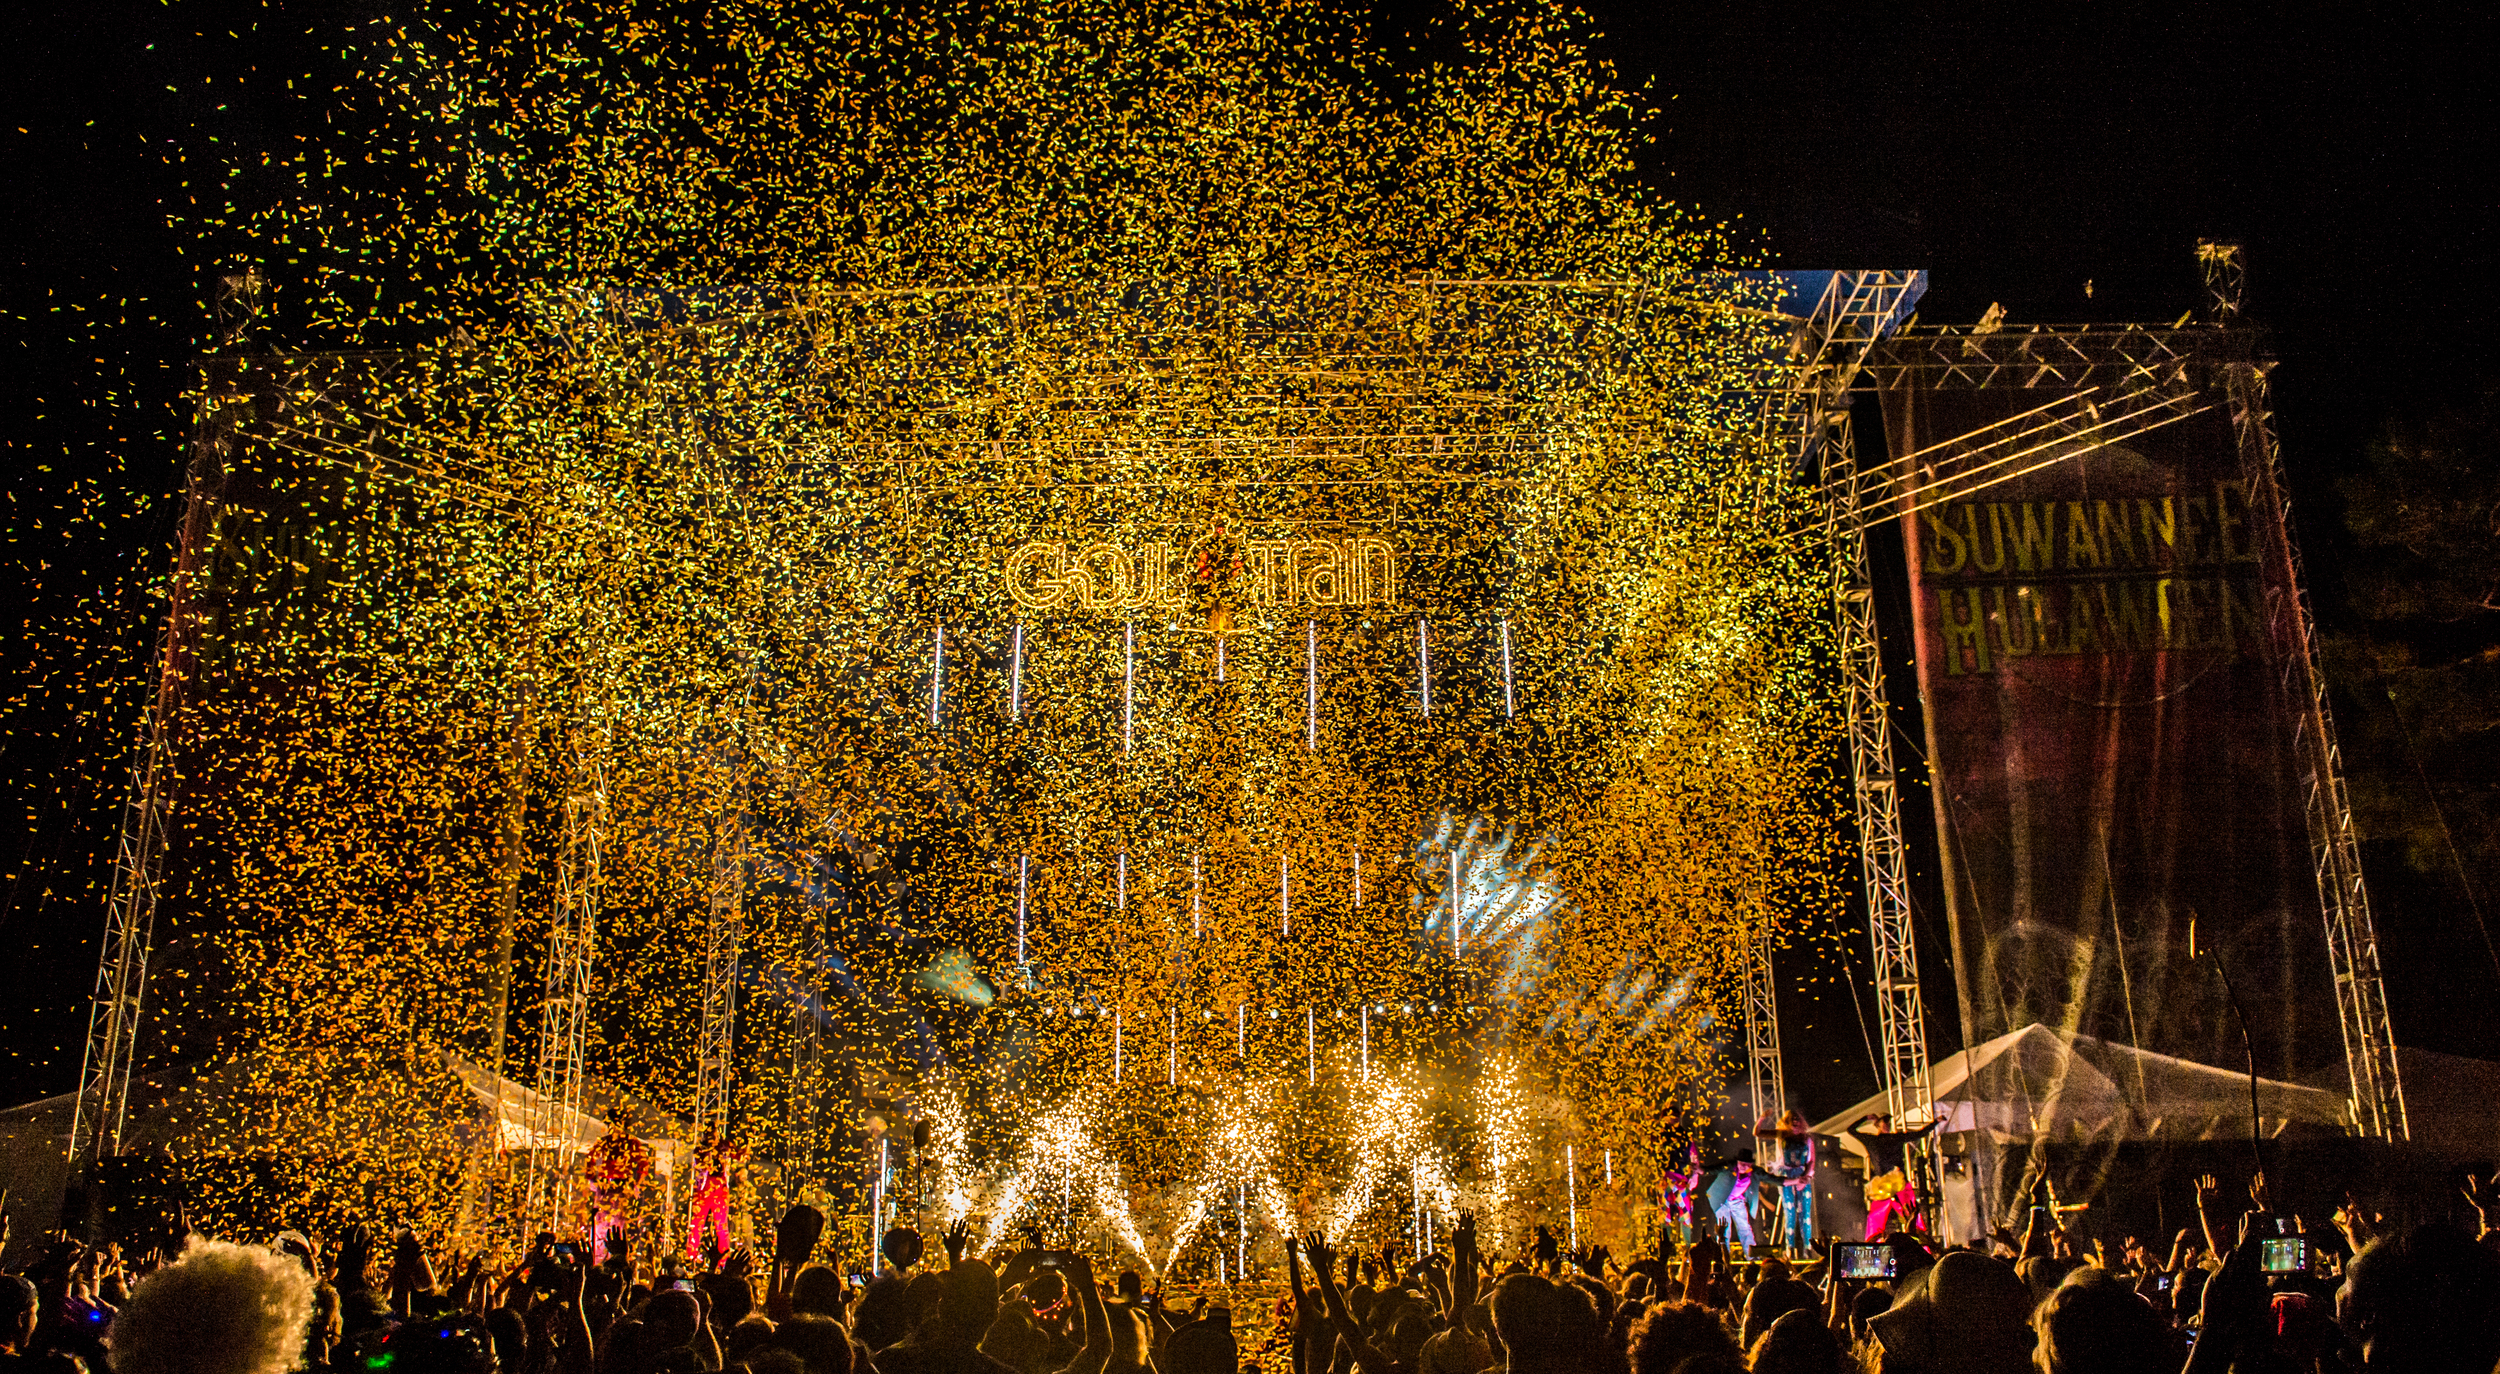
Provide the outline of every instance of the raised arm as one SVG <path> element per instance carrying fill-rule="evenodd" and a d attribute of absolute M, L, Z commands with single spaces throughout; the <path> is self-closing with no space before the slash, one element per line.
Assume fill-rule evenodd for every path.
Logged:
<path fill-rule="evenodd" d="M 1076 1356 L 1061 1370 L 1061 1374 L 1104 1374 L 1114 1348 L 1109 1317 L 1089 1261 L 1072 1250 L 1066 1254 L 1062 1278 L 1076 1289 L 1084 1332 L 1084 1344 Z"/>
<path fill-rule="evenodd" d="M 2183 1374 L 2221 1374 L 2230 1367 L 2242 1348 L 2261 1338 L 2269 1311 L 2259 1261 L 2260 1242 L 2252 1215 L 2242 1219 L 2240 1240 L 2202 1291 L 2198 1341 L 2183 1369 Z"/>
<path fill-rule="evenodd" d="M 1354 1353 L 1359 1374 L 1397 1374 L 1390 1360 L 1370 1343 L 1353 1317 L 1331 1271 L 1331 1251 L 1320 1234 L 1312 1233 L 1305 1238 L 1305 1244 L 1312 1256 L 1314 1269 L 1320 1275 L 1319 1286 L 1329 1315 L 1339 1337 L 1345 1340 Z"/>
<path fill-rule="evenodd" d="M 1723 1247 L 1713 1230 L 1704 1229 L 1688 1249 L 1688 1259 L 1683 1297 L 1686 1302 L 1708 1305 L 1709 1296 L 1715 1277 L 1715 1268 L 1720 1259 Z"/>
<path fill-rule="evenodd" d="M 2232 1252 L 2225 1242 L 2228 1224 L 2221 1217 L 2221 1187 L 2217 1175 L 2207 1173 L 2196 1180 L 2196 1206 L 2208 1256 L 2227 1256 Z"/>

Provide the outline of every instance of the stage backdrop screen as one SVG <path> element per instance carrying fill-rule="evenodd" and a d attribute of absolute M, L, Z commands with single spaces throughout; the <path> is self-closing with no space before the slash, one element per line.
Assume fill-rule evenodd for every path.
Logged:
<path fill-rule="evenodd" d="M 1936 473 L 1954 471 L 1954 441 L 2062 399 L 2057 390 L 1892 387 L 1882 395 L 1892 453 L 1922 456 L 1904 503 L 1904 535 L 1957 985 L 1972 1047 L 2034 1024 L 2239 1071 L 2247 1062 L 2222 975 L 2237 988 L 2260 1075 L 2280 1079 L 2342 1061 L 2294 746 L 2298 718 L 2281 687 L 2286 645 L 2269 636 L 2268 597 L 2291 577 L 2285 544 L 2244 480 L 2230 408 L 2217 379 L 2189 418 L 2049 464 L 1964 496 L 1937 500 Z M 2055 1116 L 2053 1101 L 1983 1105 L 1977 1125 L 1999 1145 L 2031 1135 L 2025 1123 Z M 2094 1133 L 2101 1144 L 2163 1133 L 2151 1119 Z M 2120 1081 L 2117 1095 L 2136 1115 L 2157 1116 L 2163 1108 Z M 2013 1094 L 2054 1099 L 2061 1084 L 2023 1082 Z M 2191 958 L 2191 923 L 2207 957 Z"/>

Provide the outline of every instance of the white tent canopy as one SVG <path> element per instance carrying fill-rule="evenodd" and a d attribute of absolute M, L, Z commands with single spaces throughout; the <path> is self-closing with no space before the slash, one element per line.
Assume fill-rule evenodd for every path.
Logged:
<path fill-rule="evenodd" d="M 595 1116 L 548 1102 L 533 1088 L 499 1076 L 485 1068 L 448 1055 L 445 1060 L 475 1098 L 482 1112 L 495 1123 L 498 1148 L 508 1151 L 554 1148 L 579 1153 L 589 1150 L 608 1132 L 608 1123 Z M 675 1174 L 677 1142 L 664 1138 L 645 1138 L 640 1142 L 652 1150 L 656 1166 L 663 1179 Z"/>
<path fill-rule="evenodd" d="M 2035 1023 L 1931 1064 L 1931 1093 L 1945 1133 L 1982 1132 L 1995 1142 L 2098 1144 L 2153 1140 L 2184 1141 L 2245 1137 L 2251 1132 L 2249 1078 L 2244 1071 L 2219 1068 L 2087 1036 L 2067 1036 Z M 2346 1100 L 2331 1092 L 2261 1077 L 2257 1082 L 2258 1127 L 2271 1138 L 2298 1127 L 2343 1134 L 2350 1129 Z M 1879 1093 L 1814 1126 L 1816 1133 L 1841 1137 L 1844 1151 L 1863 1157 L 1864 1148 L 1841 1132 L 1887 1106 Z"/>

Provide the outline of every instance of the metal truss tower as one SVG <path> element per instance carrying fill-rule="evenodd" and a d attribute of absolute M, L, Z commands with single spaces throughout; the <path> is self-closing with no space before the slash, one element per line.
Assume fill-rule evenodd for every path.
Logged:
<path fill-rule="evenodd" d="M 192 600 L 213 527 L 234 435 L 250 407 L 238 362 L 213 360 L 202 371 L 202 390 L 185 482 L 185 500 L 165 619 L 155 636 L 152 691 L 144 708 L 116 848 L 103 937 L 68 1151 L 74 1171 L 121 1152 L 177 778 L 174 756 L 175 728 L 191 668 Z M 243 342 L 260 309 L 264 279 L 256 267 L 218 277 L 214 298 L 220 352 L 231 352 Z"/>
<path fill-rule="evenodd" d="M 2350 1110 L 2361 1133 L 2391 1141 L 2409 1141 L 2409 1122 L 2385 997 L 2375 932 L 2325 679 L 2318 669 L 2314 629 L 2270 412 L 2267 367 L 2253 361 L 2230 365 L 2224 371 L 2241 466 L 2251 505 L 2268 518 L 2250 522 L 2261 538 L 2280 540 L 2268 553 L 2286 574 L 2266 581 L 2266 612 L 2271 640 L 2282 655 L 2281 692 L 2297 718 L 2295 747 L 2348 1073 Z M 2245 267 L 2240 245 L 2200 242 L 2198 246 L 2217 325 L 2238 324 Z"/>
<path fill-rule="evenodd" d="M 570 1203 L 570 1185 L 581 1145 L 576 1136 L 585 1094 L 584 1058 L 596 949 L 597 908 L 608 822 L 605 742 L 577 734 L 573 742 L 575 787 L 564 803 L 562 837 L 557 869 L 557 902 L 550 929 L 531 1129 L 528 1191 L 523 1215 L 560 1222 Z"/>
<path fill-rule="evenodd" d="M 1848 420 L 1849 392 L 1872 347 L 1902 322 L 1926 288 L 1924 272 L 1835 272 L 1796 336 L 1789 384 L 1766 407 L 1765 434 L 1779 446 L 1785 481 L 1820 481 L 1823 522 L 1833 537 L 1834 599 L 1846 714 L 1885 1036 L 1884 1086 L 1899 1115 L 1905 1102 L 1926 1107 L 1926 1052 L 1915 960 L 1908 956 L 1910 931 L 1897 793 L 1893 785 L 1888 716 L 1863 535 L 1864 519 Z M 1786 1099 L 1768 926 L 1747 960 L 1744 989 L 1749 1084 L 1755 1120 L 1785 1108 Z"/>
<path fill-rule="evenodd" d="M 1743 979 L 1749 1086 L 1753 1119 L 1758 1123 L 1765 1114 L 1778 1111 L 1785 1101 L 1784 1073 L 1771 960 L 1772 942 L 1767 932 L 1748 950 Z"/>
<path fill-rule="evenodd" d="M 1924 1005 L 1914 945 L 1898 782 L 1890 740 L 1891 728 L 1874 600 L 1874 582 L 1866 545 L 1866 493 L 1858 479 L 1852 422 L 1845 409 L 1834 415 L 1824 450 L 1825 490 L 1832 493 L 1832 561 L 1837 660 L 1844 694 L 1844 717 L 1852 765 L 1864 894 L 1867 903 L 1881 1041 L 1879 1075 L 1889 1113 L 1897 1123 L 1926 1121 L 1932 1103 Z"/>

